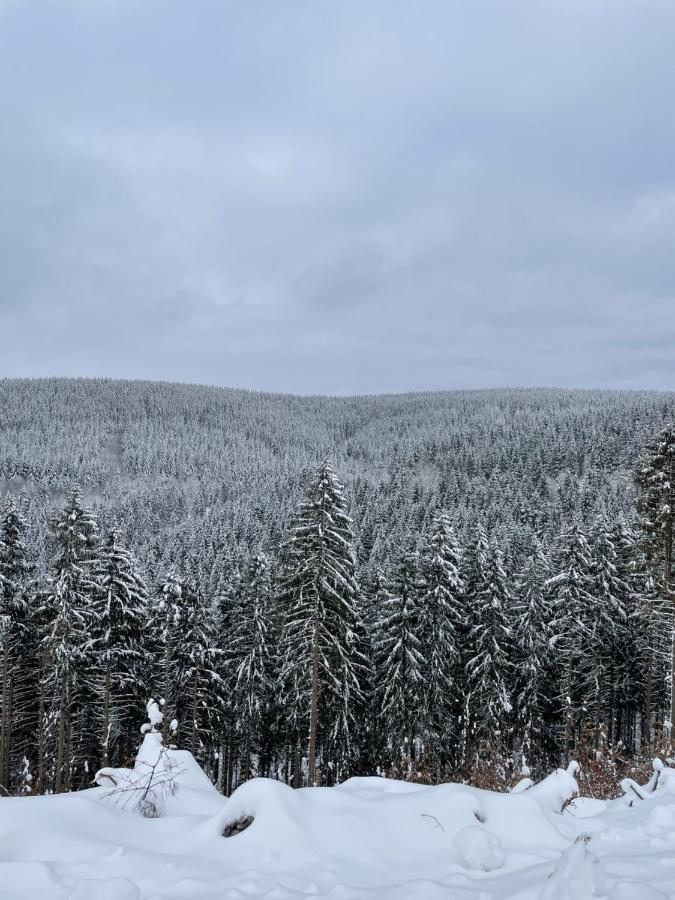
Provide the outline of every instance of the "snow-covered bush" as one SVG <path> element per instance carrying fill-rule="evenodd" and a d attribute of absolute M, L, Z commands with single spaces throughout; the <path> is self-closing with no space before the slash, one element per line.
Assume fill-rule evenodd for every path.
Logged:
<path fill-rule="evenodd" d="M 98 786 L 109 788 L 100 796 L 103 800 L 119 807 L 135 811 L 147 818 L 156 818 L 162 815 L 167 797 L 175 794 L 178 789 L 177 778 L 181 771 L 175 762 L 170 751 L 164 746 L 160 729 L 163 717 L 162 713 L 157 703 L 152 699 L 147 703 L 148 721 L 141 729 L 144 737 L 138 752 L 133 769 L 123 768 L 103 768 L 96 773 L 95 780 Z"/>

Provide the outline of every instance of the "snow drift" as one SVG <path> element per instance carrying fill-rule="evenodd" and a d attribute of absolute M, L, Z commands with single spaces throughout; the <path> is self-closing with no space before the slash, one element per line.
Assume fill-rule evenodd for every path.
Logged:
<path fill-rule="evenodd" d="M 572 772 L 558 771 L 540 783 L 509 794 L 498 794 L 455 784 L 430 787 L 377 778 L 354 778 L 335 788 L 292 789 L 275 781 L 256 779 L 244 784 L 228 800 L 219 795 L 187 752 L 169 751 L 177 789 L 165 796 L 161 817 L 147 818 L 110 800 L 110 783 L 77 794 L 0 800 L 0 897 L 9 900 L 139 900 L 143 898 L 212 898 L 284 900 L 311 896 L 345 900 L 521 900 L 654 900 L 675 897 L 675 770 L 663 770 L 648 792 L 608 803 L 573 801 L 577 788 Z M 228 838 L 232 824 L 247 818 L 251 824 Z M 114 769 L 113 782 L 123 784 L 125 775 Z"/>

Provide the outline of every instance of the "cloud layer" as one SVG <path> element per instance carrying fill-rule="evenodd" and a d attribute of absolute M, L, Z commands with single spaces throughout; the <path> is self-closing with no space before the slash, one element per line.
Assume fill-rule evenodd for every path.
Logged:
<path fill-rule="evenodd" d="M 675 82 L 675 7 L 670 0 L 549 0 L 408 2 L 404 0 L 253 2 L 22 2 L 0 2 L 0 375 L 78 374 L 173 379 L 288 391 L 338 393 L 509 385 L 542 385 L 675 388 L 675 124 L 671 98 Z"/>

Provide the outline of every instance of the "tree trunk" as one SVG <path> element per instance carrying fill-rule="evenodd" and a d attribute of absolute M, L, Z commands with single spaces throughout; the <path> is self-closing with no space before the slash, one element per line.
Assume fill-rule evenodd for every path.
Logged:
<path fill-rule="evenodd" d="M 217 779 L 216 786 L 220 793 L 224 793 L 225 787 L 225 747 L 221 744 L 218 755 Z"/>
<path fill-rule="evenodd" d="M 311 666 L 310 703 L 308 766 L 308 783 L 311 787 L 316 785 L 316 752 L 318 708 L 318 685 L 319 663 L 319 621 L 317 616 L 314 625 Z"/>
<path fill-rule="evenodd" d="M 299 743 L 296 743 L 293 752 L 293 763 L 292 786 L 297 789 L 301 787 L 301 752 Z"/>
<path fill-rule="evenodd" d="M 664 549 L 665 565 L 664 575 L 666 599 L 671 603 L 673 612 L 671 647 L 671 670 L 670 674 L 671 690 L 671 697 L 670 712 L 664 721 L 664 736 L 672 747 L 672 731 L 675 718 L 675 597 L 672 591 L 672 565 L 673 543 L 673 517 L 671 513 L 666 523 L 664 538 L 665 545 Z M 675 468 L 671 463 L 671 485 L 675 483 Z"/>
<path fill-rule="evenodd" d="M 572 758 L 574 746 L 574 731 L 573 724 L 572 701 L 573 661 L 570 655 L 567 677 L 567 696 L 566 700 L 567 704 L 565 724 L 566 763 L 568 763 Z"/>
<path fill-rule="evenodd" d="M 247 730 L 245 743 L 244 764 L 242 774 L 242 781 L 248 780 L 252 777 L 251 768 L 251 749 L 250 726 Z"/>
<path fill-rule="evenodd" d="M 37 733 L 38 742 L 37 763 L 37 777 L 36 790 L 38 794 L 43 794 L 45 789 L 45 746 L 46 742 L 45 727 L 45 703 L 44 680 L 44 662 L 41 661 L 39 680 L 38 726 Z"/>
<path fill-rule="evenodd" d="M 192 700 L 192 723 L 191 746 L 191 753 L 196 759 L 197 743 L 197 710 L 198 688 L 198 674 L 196 668 L 195 670 L 193 679 Z"/>
<path fill-rule="evenodd" d="M 55 785 L 54 789 L 57 794 L 63 791 L 64 784 L 67 780 L 64 776 L 66 764 L 66 746 L 67 738 L 66 719 L 68 714 L 67 697 L 68 693 L 66 676 L 64 673 L 61 678 L 59 709 L 59 722 L 57 746 L 57 753 L 55 779 Z"/>
<path fill-rule="evenodd" d="M 650 755 L 651 745 L 652 697 L 652 680 L 653 652 L 650 648 L 648 652 L 646 661 L 645 682 L 644 719 L 644 725 L 642 739 L 647 755 Z"/>
<path fill-rule="evenodd" d="M 111 666 L 110 659 L 108 659 L 106 667 L 106 672 L 104 692 L 103 719 L 102 747 L 101 764 L 101 768 L 107 767 L 109 763 L 109 742 L 110 720 L 110 696 Z"/>
<path fill-rule="evenodd" d="M 0 721 L 0 784 L 4 789 L 9 789 L 9 779 L 8 772 L 9 766 L 11 715 L 11 706 L 9 685 L 10 651 L 10 645 L 9 636 L 6 636 L 4 643 L 3 654 L 2 679 L 2 696 L 1 700 L 2 706 Z"/>
<path fill-rule="evenodd" d="M 228 742 L 227 767 L 226 774 L 226 796 L 230 797 L 232 791 L 234 768 L 234 744 L 232 736 L 232 726 L 230 732 L 230 736 Z"/>

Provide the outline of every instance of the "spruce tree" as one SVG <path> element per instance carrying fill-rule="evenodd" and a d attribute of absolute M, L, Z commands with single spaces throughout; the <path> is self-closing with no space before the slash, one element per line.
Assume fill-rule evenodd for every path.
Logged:
<path fill-rule="evenodd" d="M 0 627 L 2 679 L 0 701 L 0 786 L 7 791 L 11 785 L 11 768 L 16 756 L 16 746 L 23 750 L 22 732 L 25 739 L 25 706 L 22 702 L 32 673 L 29 667 L 30 620 L 27 599 L 27 569 L 25 540 L 26 526 L 10 496 L 6 501 L 0 525 Z"/>
<path fill-rule="evenodd" d="M 47 660 L 48 680 L 54 703 L 53 715 L 56 721 L 56 740 L 54 790 L 58 793 L 71 787 L 71 777 L 75 766 L 82 781 L 93 779 L 97 759 L 88 767 L 91 748 L 99 743 L 99 735 L 95 733 L 92 717 L 96 711 L 90 707 L 91 698 L 86 677 L 90 656 L 88 652 L 89 611 L 97 591 L 95 579 L 96 547 L 96 523 L 89 511 L 83 507 L 79 492 L 76 491 L 52 525 L 52 535 L 55 551 L 53 569 L 44 599 L 46 628 L 43 645 Z"/>
<path fill-rule="evenodd" d="M 457 752 L 460 742 L 460 721 L 462 708 L 461 661 L 461 643 L 465 626 L 463 606 L 463 584 L 460 572 L 461 560 L 459 547 L 448 516 L 441 513 L 435 517 L 427 546 L 422 557 L 420 595 L 420 636 L 424 661 L 424 706 L 426 713 L 426 735 L 427 757 L 435 770 L 437 779 L 441 778 L 449 763 L 457 763 Z"/>
<path fill-rule="evenodd" d="M 148 592 L 132 553 L 120 544 L 117 530 L 112 528 L 101 547 L 97 568 L 97 589 L 92 607 L 90 645 L 104 680 L 99 687 L 102 700 L 101 766 L 121 765 L 131 750 L 140 709 L 148 695 L 148 663 L 145 653 L 145 632 L 148 621 Z M 111 764 L 111 751 L 114 757 Z"/>
<path fill-rule="evenodd" d="M 307 755 L 309 785 L 317 784 L 317 755 L 330 744 L 339 757 L 349 754 L 354 720 L 353 699 L 360 696 L 359 665 L 353 639 L 357 618 L 358 590 L 355 578 L 352 525 L 342 487 L 326 460 L 310 481 L 295 518 L 291 536 L 284 546 L 284 567 L 279 598 L 285 612 L 281 640 L 282 670 L 281 674 L 294 742 L 298 747 L 304 733 L 309 735 Z M 326 764 L 341 761 L 325 759 Z"/>
<path fill-rule="evenodd" d="M 556 662 L 554 616 L 550 594 L 544 586 L 551 568 L 539 547 L 526 562 L 516 581 L 516 616 L 515 637 L 516 651 L 515 698 L 517 745 L 524 765 L 535 766 L 542 771 L 556 761 L 555 729 L 558 707 L 558 674 Z"/>
<path fill-rule="evenodd" d="M 270 643 L 271 637 L 271 584 L 268 560 L 259 553 L 251 561 L 242 574 L 236 611 L 232 623 L 228 652 L 228 663 L 232 674 L 230 690 L 234 712 L 236 729 L 244 744 L 243 779 L 251 776 L 251 752 L 260 754 L 264 743 L 263 726 L 270 726 L 270 714 L 272 659 Z"/>
<path fill-rule="evenodd" d="M 178 725 L 178 710 L 179 696 L 184 687 L 177 679 L 177 667 L 176 658 L 180 652 L 179 647 L 182 640 L 184 580 L 172 568 L 160 585 L 154 602 L 151 606 L 149 633 L 151 650 L 154 662 L 152 679 L 153 685 L 153 693 L 157 698 L 163 714 L 162 723 L 162 736 L 164 745 L 168 747 L 173 745 L 175 732 Z"/>
<path fill-rule="evenodd" d="M 475 585 L 470 613 L 471 629 L 469 636 L 470 657 L 467 661 L 466 677 L 469 717 L 469 744 L 476 759 L 495 759 L 503 752 L 510 729 L 514 675 L 514 634 L 512 618 L 512 598 L 508 588 L 501 552 L 493 546 L 488 546 L 483 581 Z"/>
<path fill-rule="evenodd" d="M 600 729 L 604 723 L 609 728 L 609 720 L 614 714 L 614 697 L 616 685 L 616 676 L 614 664 L 624 637 L 628 616 L 629 586 L 623 578 L 619 566 L 619 558 L 610 528 L 606 521 L 600 520 L 592 537 L 591 554 L 591 574 L 590 599 L 584 611 L 583 620 L 581 670 L 586 680 L 585 693 L 585 703 L 592 715 L 595 732 L 596 749 L 599 749 Z"/>
<path fill-rule="evenodd" d="M 673 588 L 673 543 L 675 536 L 675 426 L 669 424 L 654 439 L 647 448 L 635 475 L 639 493 L 640 524 L 645 538 L 645 547 L 657 584 L 661 589 L 665 607 L 668 611 L 668 626 L 671 633 L 670 688 L 670 711 L 664 722 L 664 735 L 668 741 L 672 742 L 672 731 L 675 714 L 675 594 Z"/>
<path fill-rule="evenodd" d="M 572 758 L 583 721 L 588 711 L 586 705 L 586 680 L 583 673 L 587 643 L 585 628 L 588 611 L 592 604 L 593 581 L 591 567 L 591 552 L 586 535 L 580 526 L 575 523 L 564 536 L 556 566 L 557 571 L 546 583 L 545 588 L 551 592 L 556 640 L 561 667 L 561 694 L 560 703 L 565 722 L 565 752 L 567 761 Z"/>
<path fill-rule="evenodd" d="M 172 678 L 181 689 L 175 699 L 175 712 L 179 725 L 178 734 L 182 745 L 189 748 L 193 755 L 201 762 L 214 758 L 217 749 L 216 742 L 217 727 L 222 723 L 224 696 L 224 686 L 220 672 L 220 653 L 215 640 L 215 621 L 212 611 L 207 604 L 197 578 L 189 577 L 184 580 L 178 622 L 180 629 L 180 635 L 173 648 L 172 665 Z"/>
<path fill-rule="evenodd" d="M 422 628 L 420 618 L 420 594 L 419 561 L 417 554 L 408 553 L 402 558 L 391 579 L 381 590 L 379 598 L 379 617 L 375 644 L 377 692 L 380 726 L 387 740 L 391 765 L 409 775 L 421 743 L 423 726 L 426 721 L 424 672 L 426 663 L 423 652 Z"/>

